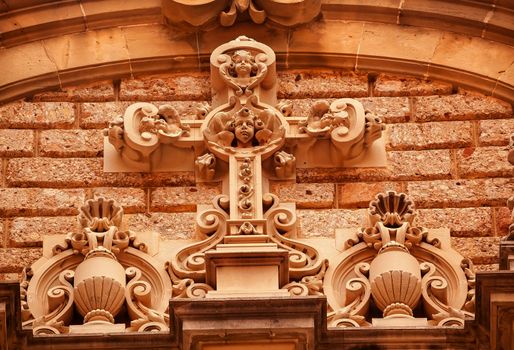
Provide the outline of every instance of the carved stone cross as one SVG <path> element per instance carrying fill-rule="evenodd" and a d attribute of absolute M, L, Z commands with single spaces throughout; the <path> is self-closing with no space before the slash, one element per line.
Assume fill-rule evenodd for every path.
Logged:
<path fill-rule="evenodd" d="M 361 104 L 354 99 L 340 99 L 331 103 L 319 102 L 314 105 L 308 117 L 291 117 L 291 103 L 283 103 L 277 107 L 277 82 L 274 51 L 267 46 L 246 37 L 240 37 L 215 49 L 211 56 L 212 108 L 204 120 L 182 121 L 176 111 L 169 106 L 156 107 L 148 103 L 137 103 L 130 106 L 124 116 L 114 121 L 106 132 L 105 171 L 150 171 L 191 170 L 195 169 L 197 181 L 223 181 L 223 195 L 215 198 L 211 209 L 199 209 L 197 224 L 198 230 L 206 235 L 206 239 L 182 250 L 170 261 L 170 268 L 178 280 L 188 278 L 201 283 L 205 282 L 213 288 L 225 285 L 225 290 L 232 290 L 234 286 L 219 276 L 235 274 L 230 268 L 239 265 L 255 267 L 263 261 L 265 266 L 278 266 L 278 277 L 263 289 L 267 291 L 287 285 L 291 279 L 295 281 L 319 273 L 324 263 L 314 249 L 285 237 L 294 236 L 296 219 L 294 205 L 281 204 L 277 197 L 269 193 L 269 179 L 294 179 L 296 166 L 309 167 L 385 166 L 385 151 L 381 136 L 383 126 L 379 119 L 365 112 Z"/>

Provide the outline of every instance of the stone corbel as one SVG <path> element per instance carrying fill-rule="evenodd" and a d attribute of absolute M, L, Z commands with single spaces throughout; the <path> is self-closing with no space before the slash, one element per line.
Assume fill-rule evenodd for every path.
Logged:
<path fill-rule="evenodd" d="M 276 24 L 280 26 L 289 27 L 310 22 L 320 13 L 321 7 L 321 0 L 302 0 L 290 1 L 268 0 L 201 0 L 197 1 L 179 0 L 162 0 L 162 9 L 164 16 L 169 24 L 183 27 L 208 29 L 217 23 L 223 26 L 231 26 L 235 23 L 236 19 L 242 19 L 249 18 L 253 22 L 259 24 L 266 22 Z"/>
<path fill-rule="evenodd" d="M 318 101 L 311 108 L 307 118 L 292 117 L 287 119 L 291 126 L 292 139 L 289 144 L 296 146 L 298 167 L 347 167 L 386 166 L 386 159 L 384 141 L 382 137 L 382 132 L 385 128 L 380 119 L 364 109 L 361 103 L 353 99 L 345 98 L 336 100 L 331 103 L 324 101 Z"/>
<path fill-rule="evenodd" d="M 170 168 L 170 161 L 180 159 L 178 168 L 174 162 L 173 168 L 177 170 L 192 171 L 194 162 L 192 154 L 193 141 L 189 124 L 183 124 L 175 109 L 169 105 L 163 105 L 159 107 L 149 103 L 134 103 L 127 108 L 123 116 L 117 117 L 109 124 L 109 128 L 104 130 L 105 139 L 104 144 L 104 169 L 109 172 L 130 171 L 147 172 L 164 171 Z"/>

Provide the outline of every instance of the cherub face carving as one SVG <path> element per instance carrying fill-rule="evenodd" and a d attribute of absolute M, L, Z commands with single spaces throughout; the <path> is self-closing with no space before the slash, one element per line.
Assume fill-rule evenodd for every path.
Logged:
<path fill-rule="evenodd" d="M 254 60 L 250 52 L 243 50 L 238 50 L 233 54 L 232 59 L 234 66 L 234 70 L 238 78 L 246 78 L 250 77 L 252 71 L 255 64 Z"/>
<path fill-rule="evenodd" d="M 250 147 L 252 144 L 252 140 L 254 136 L 255 130 L 255 124 L 254 119 L 251 113 L 248 109 L 242 109 L 238 114 L 235 119 L 235 128 L 234 133 L 238 143 L 238 147 Z"/>

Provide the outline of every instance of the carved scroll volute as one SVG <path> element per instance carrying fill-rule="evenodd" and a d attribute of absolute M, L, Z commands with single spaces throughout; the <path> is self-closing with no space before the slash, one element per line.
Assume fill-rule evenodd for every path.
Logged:
<path fill-rule="evenodd" d="M 331 125 L 330 132 L 331 140 L 340 152 L 344 159 L 352 159 L 362 154 L 366 147 L 381 136 L 382 126 L 373 128 L 371 124 L 373 122 L 368 120 L 372 116 L 367 116 L 361 103 L 353 99 L 338 99 L 331 104 L 328 113 L 321 117 L 328 119 L 326 123 Z M 381 123 L 379 120 L 375 123 Z"/>
<path fill-rule="evenodd" d="M 212 94 L 212 107 L 215 108 L 227 102 L 232 94 L 237 93 L 237 89 L 234 85 L 244 86 L 250 94 L 255 94 L 258 98 L 260 103 L 264 103 L 274 107 L 277 102 L 276 57 L 274 51 L 267 45 L 257 42 L 252 39 L 243 36 L 217 47 L 212 53 L 210 59 L 211 66 Z M 239 70 L 241 64 L 250 66 L 251 71 L 249 77 L 243 77 L 246 66 Z M 244 104 L 244 99 L 240 102 Z"/>
<path fill-rule="evenodd" d="M 163 105 L 158 108 L 154 105 L 149 103 L 134 103 L 127 108 L 124 115 L 115 119 L 104 132 L 110 142 L 121 156 L 124 161 L 142 171 L 152 171 L 160 161 L 161 153 L 160 144 L 174 144 L 180 137 L 189 135 L 189 126 L 182 124 L 179 116 L 175 110 L 169 105 Z"/>

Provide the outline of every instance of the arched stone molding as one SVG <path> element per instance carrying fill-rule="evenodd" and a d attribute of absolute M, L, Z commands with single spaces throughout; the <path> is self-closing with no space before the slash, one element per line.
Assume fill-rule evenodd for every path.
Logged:
<path fill-rule="evenodd" d="M 175 10 L 174 17 L 180 18 L 194 28 L 207 24 L 206 30 L 212 29 L 213 23 L 209 22 L 211 11 L 216 18 L 221 12 L 230 13 L 234 1 L 199 0 L 193 5 L 183 0 L 148 0 L 143 2 L 134 0 L 120 2 L 108 0 L 80 1 L 32 0 L 20 1 L 6 0 L 0 3 L 0 28 L 2 28 L 1 44 L 5 47 L 15 46 L 31 41 L 73 33 L 85 32 L 91 29 L 140 24 L 162 23 L 169 8 Z M 387 2 L 368 0 L 357 1 L 339 0 L 299 0 L 286 2 L 274 0 L 256 0 L 254 5 L 256 12 L 275 7 L 281 12 L 287 6 L 297 13 L 291 17 L 294 24 L 306 22 L 316 15 L 321 3 L 321 13 L 323 18 L 331 20 L 339 20 L 375 22 L 450 30 L 457 33 L 480 37 L 513 45 L 513 3 L 508 0 L 488 0 L 477 2 L 457 2 L 449 0 L 427 1 L 411 1 L 392 0 Z M 279 15 L 277 19 L 283 25 L 289 25 L 282 22 L 288 18 Z M 266 21 L 266 25 L 273 25 L 276 21 Z M 304 15 L 306 21 L 296 21 Z M 298 12 L 306 12 L 307 16 Z M 258 13 L 256 19 L 262 16 Z"/>
<path fill-rule="evenodd" d="M 45 90 L 99 80 L 114 79 L 139 74 L 191 70 L 208 67 L 208 54 L 220 44 L 240 35 L 251 33 L 256 39 L 271 46 L 277 54 L 277 67 L 282 68 L 294 68 L 311 67 L 314 61 L 317 68 L 332 68 L 365 71 L 409 74 L 419 77 L 447 81 L 461 87 L 472 89 L 512 102 L 514 101 L 514 48 L 501 43 L 439 30 L 374 23 L 321 20 L 308 25 L 288 30 L 274 29 L 250 23 L 242 23 L 237 26 L 193 34 L 178 33 L 159 24 L 101 29 L 30 42 L 0 51 L 0 65 L 11 68 L 0 77 L 0 101 L 8 101 Z"/>

